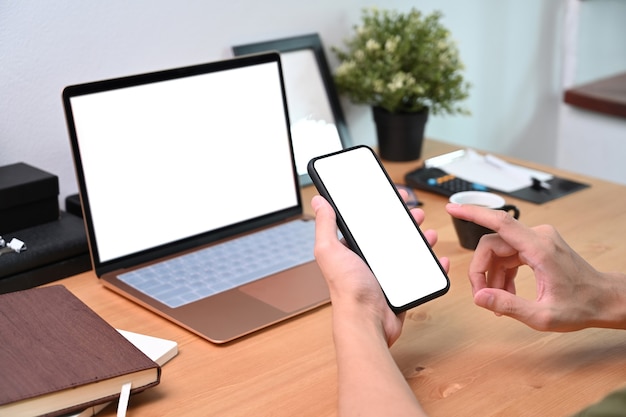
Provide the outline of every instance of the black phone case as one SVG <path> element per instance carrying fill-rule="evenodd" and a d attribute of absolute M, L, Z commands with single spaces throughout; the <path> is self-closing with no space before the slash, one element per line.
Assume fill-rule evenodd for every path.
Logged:
<path fill-rule="evenodd" d="M 369 266 L 367 259 L 364 256 L 349 230 L 344 220 L 315 169 L 314 164 L 316 160 L 328 157 L 353 150 L 359 148 L 366 148 L 371 152 L 390 184 L 394 189 L 397 196 L 401 201 L 401 197 L 381 162 L 372 149 L 365 145 L 358 145 L 346 149 L 313 158 L 308 162 L 307 169 L 308 173 L 314 185 L 322 197 L 327 200 L 334 210 L 336 215 L 338 228 L 342 234 L 349 248 L 359 256 Z M 391 304 L 385 293 L 385 297 L 390 308 L 396 313 L 400 313 L 439 297 L 447 293 L 450 283 L 449 279 L 444 271 L 448 285 L 440 291 L 431 294 L 402 306 L 395 306 Z M 407 206 L 405 207 L 410 217 L 425 241 L 427 241 L 421 230 L 411 215 Z M 443 272 L 443 269 L 439 263 L 435 255 L 431 250 L 432 255 Z"/>

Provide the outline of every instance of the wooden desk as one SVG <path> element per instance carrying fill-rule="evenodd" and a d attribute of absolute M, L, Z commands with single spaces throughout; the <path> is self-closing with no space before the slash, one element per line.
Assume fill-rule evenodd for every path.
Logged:
<path fill-rule="evenodd" d="M 435 251 L 451 259 L 451 290 L 443 297 L 412 310 L 408 314 L 403 335 L 393 348 L 394 356 L 420 401 L 431 416 L 566 416 L 626 383 L 626 331 L 593 329 L 567 334 L 537 332 L 507 317 L 498 317 L 473 305 L 466 271 L 473 253 L 459 246 L 450 218 L 443 209 L 447 198 L 419 191 L 427 216 L 424 227 L 438 229 L 440 238 Z M 336 366 L 331 331 L 331 306 L 326 306 L 224 346 L 213 345 L 102 287 L 93 273 L 88 272 L 60 281 L 115 327 L 179 341 L 179 355 L 164 366 L 161 385 L 131 398 L 129 414 L 137 416 L 332 416 L 336 414 Z M 521 208 L 521 220 L 530 225 L 550 223 L 558 227 L 564 237 L 585 258 L 600 269 L 626 271 L 626 187 L 552 169 L 557 174 L 593 184 L 590 188 L 542 205 L 506 198 Z M 528 270 L 521 270 L 517 285 L 520 293 L 533 297 L 535 284 Z M 413 163 L 386 163 L 394 181 L 402 181 L 404 174 L 419 164 Z M 456 149 L 455 147 L 429 140 L 425 145 L 424 158 Z M 302 190 L 307 203 L 315 192 L 312 186 Z M 114 407 L 109 407 L 99 415 L 114 416 Z"/>

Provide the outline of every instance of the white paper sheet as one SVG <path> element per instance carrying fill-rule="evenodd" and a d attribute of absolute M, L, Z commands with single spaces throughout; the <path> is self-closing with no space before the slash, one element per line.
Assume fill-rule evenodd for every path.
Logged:
<path fill-rule="evenodd" d="M 430 159 L 425 162 L 426 167 L 436 166 L 449 173 L 465 180 L 483 185 L 495 190 L 506 192 L 513 192 L 531 186 L 534 178 L 542 182 L 547 181 L 554 177 L 550 174 L 509 163 L 490 154 L 482 155 L 473 150 L 469 149 L 464 151 L 458 151 Z"/>

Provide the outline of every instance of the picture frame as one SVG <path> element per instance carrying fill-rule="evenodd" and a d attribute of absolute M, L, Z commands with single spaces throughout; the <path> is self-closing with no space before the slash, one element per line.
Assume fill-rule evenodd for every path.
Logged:
<path fill-rule="evenodd" d="M 286 38 L 233 46 L 232 49 L 235 56 L 272 51 L 280 52 L 286 92 L 296 166 L 301 186 L 312 184 L 306 166 L 311 158 L 343 149 L 349 146 L 351 141 L 320 37 L 317 33 L 309 34 Z"/>

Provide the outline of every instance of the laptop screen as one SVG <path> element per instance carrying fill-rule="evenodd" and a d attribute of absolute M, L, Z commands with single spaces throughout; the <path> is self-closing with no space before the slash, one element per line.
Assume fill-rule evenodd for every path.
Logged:
<path fill-rule="evenodd" d="M 83 201 L 91 228 L 90 237 L 96 263 L 105 263 L 185 239 L 300 206 L 298 183 L 294 165 L 278 54 L 268 54 L 273 58 L 237 59 L 228 64 L 211 64 L 66 88 L 64 97 Z"/>

